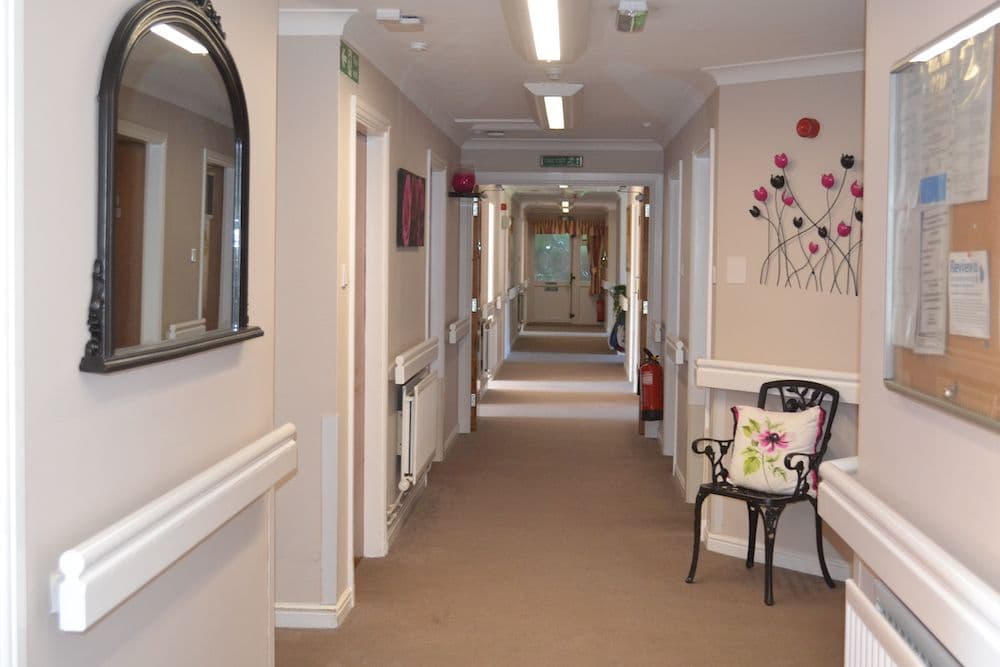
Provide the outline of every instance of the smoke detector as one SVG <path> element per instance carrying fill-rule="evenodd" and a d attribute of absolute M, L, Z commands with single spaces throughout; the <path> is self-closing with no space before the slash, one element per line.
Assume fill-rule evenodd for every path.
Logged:
<path fill-rule="evenodd" d="M 616 19 L 616 29 L 621 32 L 631 33 L 643 31 L 648 13 L 648 6 L 646 0 L 621 0 L 618 7 Z"/>

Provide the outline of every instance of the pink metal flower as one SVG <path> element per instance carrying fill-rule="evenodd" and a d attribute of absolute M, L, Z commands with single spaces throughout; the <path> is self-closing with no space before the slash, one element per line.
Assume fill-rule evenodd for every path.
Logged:
<path fill-rule="evenodd" d="M 809 242 L 808 247 L 810 254 L 815 254 L 819 251 L 820 247 L 816 242 Z"/>
<path fill-rule="evenodd" d="M 762 186 L 752 192 L 756 200 L 760 202 L 765 202 L 768 197 L 768 193 L 766 189 Z"/>
<path fill-rule="evenodd" d="M 842 237 L 848 237 L 851 233 L 852 227 L 843 221 L 838 224 L 837 229 L 838 235 Z"/>
<path fill-rule="evenodd" d="M 835 184 L 835 176 L 831 173 L 826 173 L 821 176 L 821 183 L 823 187 L 827 189 L 831 189 Z"/>
<path fill-rule="evenodd" d="M 758 443 L 762 452 L 769 453 L 773 453 L 776 448 L 787 448 L 789 444 L 787 434 L 769 430 L 764 430 L 754 436 L 754 438 Z"/>
<path fill-rule="evenodd" d="M 779 153 L 774 156 L 774 162 L 777 168 L 782 169 L 786 168 L 789 162 L 788 156 L 784 153 Z"/>
<path fill-rule="evenodd" d="M 854 181 L 850 188 L 852 195 L 857 198 L 863 198 L 863 193 L 864 191 L 863 186 L 856 181 Z"/>
<path fill-rule="evenodd" d="M 792 206 L 795 202 L 794 197 L 787 193 L 787 191 L 782 194 L 782 202 L 787 206 Z"/>

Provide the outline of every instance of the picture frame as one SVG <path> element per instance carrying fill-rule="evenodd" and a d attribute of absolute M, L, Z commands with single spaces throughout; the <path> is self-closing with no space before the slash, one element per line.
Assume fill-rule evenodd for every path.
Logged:
<path fill-rule="evenodd" d="M 425 245 L 426 215 L 426 178 L 400 168 L 397 175 L 397 247 L 403 248 L 416 247 L 421 247 Z"/>

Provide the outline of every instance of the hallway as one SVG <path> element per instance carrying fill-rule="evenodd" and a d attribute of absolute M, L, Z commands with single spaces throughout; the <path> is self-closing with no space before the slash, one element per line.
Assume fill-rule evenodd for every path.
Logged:
<path fill-rule="evenodd" d="M 656 443 L 635 433 L 636 400 L 626 384 L 620 356 L 607 354 L 603 334 L 568 335 L 538 329 L 521 335 L 481 403 L 478 432 L 460 437 L 446 462 L 434 465 L 428 486 L 386 559 L 362 561 L 357 572 L 355 610 L 337 631 L 277 630 L 276 649 L 278 667 L 310 667 L 324 665 L 646 665 L 809 664 L 842 665 L 843 588 L 830 592 L 819 578 L 776 569 L 774 608 L 762 605 L 762 567 L 748 573 L 737 560 L 703 551 L 696 586 L 683 584 L 691 549 L 691 510 L 672 481 L 671 460 L 660 455 Z"/>

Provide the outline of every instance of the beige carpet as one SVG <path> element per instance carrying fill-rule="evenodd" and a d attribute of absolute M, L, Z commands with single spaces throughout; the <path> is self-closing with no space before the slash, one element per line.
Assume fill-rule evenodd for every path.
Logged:
<path fill-rule="evenodd" d="M 671 460 L 660 456 L 656 443 L 636 435 L 636 399 L 628 391 L 619 357 L 607 354 L 598 337 L 568 337 L 544 331 L 521 337 L 482 404 L 479 432 L 459 439 L 446 462 L 433 466 L 429 485 L 386 559 L 361 561 L 356 577 L 356 606 L 343 627 L 333 631 L 278 631 L 277 667 L 352 665 L 842 665 L 843 588 L 831 592 L 820 579 L 776 568 L 774 608 L 763 605 L 763 568 L 745 569 L 741 561 L 703 551 L 696 584 L 684 584 L 691 551 L 692 512 L 671 477 Z M 617 390 L 591 391 L 594 382 Z"/>

